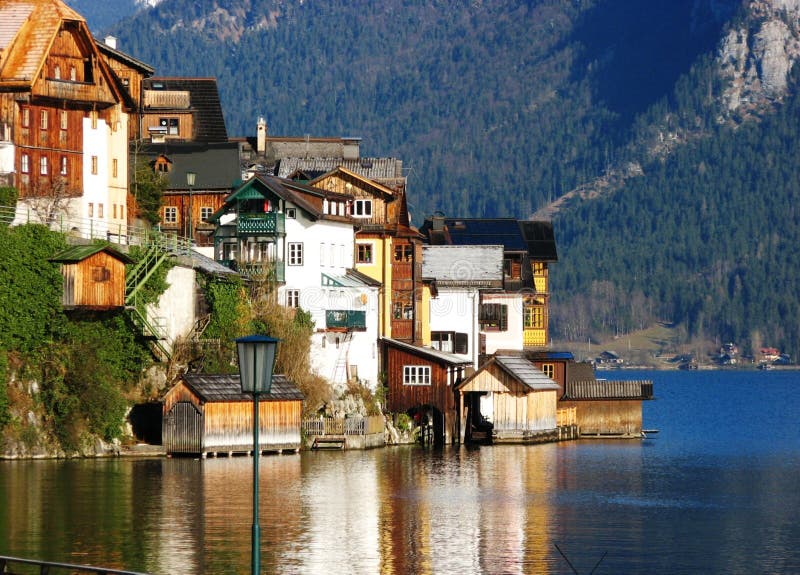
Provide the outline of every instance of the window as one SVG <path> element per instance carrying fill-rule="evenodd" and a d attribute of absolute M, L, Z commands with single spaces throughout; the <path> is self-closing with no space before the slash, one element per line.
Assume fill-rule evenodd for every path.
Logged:
<path fill-rule="evenodd" d="M 289 219 L 296 219 L 296 208 L 287 208 L 285 211 L 286 218 Z"/>
<path fill-rule="evenodd" d="M 117 219 L 117 203 L 113 204 L 113 219 Z"/>
<path fill-rule="evenodd" d="M 166 135 L 179 135 L 179 120 L 176 118 L 159 118 L 159 127 L 166 129 Z"/>
<path fill-rule="evenodd" d="M 295 266 L 303 266 L 303 243 L 289 243 L 288 246 L 289 252 L 288 261 L 288 265 Z"/>
<path fill-rule="evenodd" d="M 54 67 L 53 75 L 54 79 L 59 80 L 61 79 L 61 69 L 60 67 L 57 63 Z"/>
<path fill-rule="evenodd" d="M 98 156 L 91 156 L 91 174 L 97 175 L 98 173 Z"/>
<path fill-rule="evenodd" d="M 118 161 L 116 158 L 112 159 L 112 177 L 117 178 L 118 176 Z"/>
<path fill-rule="evenodd" d="M 431 370 L 430 366 L 424 366 L 408 365 L 403 367 L 403 385 L 431 385 L 430 370 Z"/>
<path fill-rule="evenodd" d="M 532 273 L 535 275 L 543 275 L 545 272 L 545 266 L 544 262 L 533 262 L 531 263 L 532 269 Z"/>
<path fill-rule="evenodd" d="M 357 244 L 357 263 L 369 264 L 373 263 L 373 256 L 372 252 L 373 248 L 372 244 Z"/>
<path fill-rule="evenodd" d="M 213 212 L 212 213 L 212 208 L 207 206 L 204 206 L 200 208 L 200 216 L 202 221 L 208 221 Z"/>
<path fill-rule="evenodd" d="M 452 353 L 463 354 L 468 354 L 468 336 L 466 333 L 431 331 L 431 347 L 438 350 Z"/>
<path fill-rule="evenodd" d="M 87 214 L 89 218 L 92 218 L 94 215 L 94 204 L 92 203 L 88 203 L 87 210 Z"/>
<path fill-rule="evenodd" d="M 413 305 L 409 302 L 394 302 L 393 305 L 393 319 L 413 319 Z"/>
<path fill-rule="evenodd" d="M 21 110 L 21 123 L 22 127 L 30 127 L 30 108 L 24 106 Z"/>
<path fill-rule="evenodd" d="M 554 364 L 550 363 L 545 363 L 547 364 L 542 364 L 542 368 L 541 369 L 544 374 L 545 375 L 549 378 L 552 379 L 554 378 L 555 368 Z"/>
<path fill-rule="evenodd" d="M 177 224 L 177 207 L 173 206 L 168 206 L 164 208 L 164 224 Z"/>
<path fill-rule="evenodd" d="M 40 158 L 40 174 L 43 175 L 47 175 L 48 173 L 48 159 L 45 155 Z"/>
<path fill-rule="evenodd" d="M 60 161 L 60 174 L 64 176 L 68 175 L 68 158 L 65 156 L 61 156 Z"/>
<path fill-rule="evenodd" d="M 96 130 L 97 128 L 98 116 L 97 111 L 91 111 L 90 113 L 91 125 L 91 129 Z"/>
<path fill-rule="evenodd" d="M 98 266 L 94 266 L 92 269 L 92 278 L 94 282 L 106 282 L 110 280 L 111 274 L 109 269 L 105 267 Z"/>
<path fill-rule="evenodd" d="M 362 218 L 370 218 L 372 215 L 372 200 L 354 200 L 353 205 L 352 213 L 353 217 Z"/>
<path fill-rule="evenodd" d="M 71 66 L 70 71 L 70 80 L 74 82 L 75 81 L 77 81 L 77 74 L 75 66 Z"/>
<path fill-rule="evenodd" d="M 60 129 L 63 130 L 67 130 L 68 128 L 68 114 L 66 110 L 61 110 L 60 113 Z"/>
<path fill-rule="evenodd" d="M 20 160 L 20 168 L 21 172 L 26 174 L 30 172 L 30 158 L 28 154 L 22 154 Z"/>
<path fill-rule="evenodd" d="M 48 123 L 49 115 L 47 110 L 41 110 L 40 113 L 40 129 L 44 130 L 48 129 Z"/>
<path fill-rule="evenodd" d="M 479 323 L 482 330 L 491 331 L 506 331 L 508 328 L 508 312 L 507 305 L 501 304 L 489 303 L 487 304 L 481 304 L 479 315 Z"/>
<path fill-rule="evenodd" d="M 409 244 L 395 246 L 394 257 L 395 262 L 411 262 L 413 254 L 413 246 Z"/>
<path fill-rule="evenodd" d="M 99 203 L 98 206 L 98 218 L 103 218 L 104 216 L 104 205 L 101 203 Z"/>
<path fill-rule="evenodd" d="M 297 308 L 301 305 L 299 304 L 300 298 L 300 291 L 295 289 L 290 290 L 286 290 L 286 306 L 292 308 Z"/>
<path fill-rule="evenodd" d="M 525 329 L 541 329 L 545 327 L 544 322 L 544 306 L 526 306 L 524 309 L 524 316 L 523 320 Z"/>

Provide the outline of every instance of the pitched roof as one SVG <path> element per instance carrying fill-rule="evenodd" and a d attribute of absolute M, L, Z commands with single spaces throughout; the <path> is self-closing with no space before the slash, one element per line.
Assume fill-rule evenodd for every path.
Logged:
<path fill-rule="evenodd" d="M 241 182 L 238 160 L 238 148 L 235 143 L 181 142 L 169 141 L 157 144 L 147 143 L 129 155 L 133 162 L 138 154 L 154 160 L 163 154 L 173 165 L 167 175 L 169 182 L 167 190 L 184 191 L 188 190 L 186 172 L 194 172 L 196 176 L 194 190 L 220 190 L 229 191 Z"/>
<path fill-rule="evenodd" d="M 502 287 L 503 277 L 503 245 L 460 246 L 446 245 L 437 246 L 423 245 L 422 277 L 435 279 L 439 287 L 451 286 Z"/>
<path fill-rule="evenodd" d="M 494 356 L 494 362 L 510 375 L 529 388 L 534 391 L 555 390 L 559 389 L 558 384 L 547 376 L 532 363 L 523 357 L 517 356 Z"/>
<path fill-rule="evenodd" d="M 240 378 L 238 374 L 223 375 L 187 374 L 183 376 L 182 381 L 204 402 L 252 401 L 252 396 L 241 392 Z M 269 394 L 260 394 L 259 401 L 303 400 L 304 396 L 296 386 L 284 375 L 274 373 Z"/>
<path fill-rule="evenodd" d="M 1 0 L 0 5 L 0 87 L 13 90 L 30 90 L 38 80 L 53 42 L 65 23 L 71 23 L 85 39 L 89 51 L 99 56 L 98 48 L 83 17 L 60 0 Z M 116 97 L 123 99 L 110 72 L 101 58 L 98 65 L 109 82 Z"/>
<path fill-rule="evenodd" d="M 494 366 L 498 367 L 509 375 L 516 381 L 525 387 L 532 391 L 541 391 L 560 390 L 559 385 L 554 381 L 548 377 L 532 363 L 523 357 L 519 356 L 503 355 L 495 355 L 488 361 L 481 366 L 480 369 L 460 383 L 457 388 L 462 389 L 483 372 L 489 370 Z"/>
<path fill-rule="evenodd" d="M 197 112 L 194 116 L 194 140 L 204 142 L 228 142 L 228 137 L 216 79 L 211 78 L 154 77 L 145 79 L 143 85 L 144 90 L 152 91 L 179 92 L 187 92 L 189 96 L 189 107 Z M 236 167 L 238 168 L 238 156 Z"/>
<path fill-rule="evenodd" d="M 95 244 L 89 244 L 85 245 L 79 245 L 73 246 L 62 251 L 53 256 L 49 261 L 64 263 L 76 263 L 84 260 L 91 256 L 101 252 L 106 252 L 126 264 L 133 263 L 134 260 L 125 254 L 107 245 Z"/>
<path fill-rule="evenodd" d="M 429 238 L 431 244 L 474 245 L 486 245 L 501 244 L 507 252 L 526 252 L 531 258 L 541 261 L 557 261 L 557 256 L 555 238 L 551 222 L 524 220 L 519 220 L 512 218 L 438 218 L 438 222 L 444 224 L 444 228 L 439 230 L 433 219 L 426 219 L 419 230 Z"/>
<path fill-rule="evenodd" d="M 467 359 L 448 352 L 441 351 L 428 347 L 415 345 L 384 337 L 380 340 L 391 346 L 418 356 L 424 358 L 441 363 L 445 363 L 451 365 L 467 365 L 472 363 L 472 359 Z"/>
<path fill-rule="evenodd" d="M 278 161 L 277 176 L 282 177 L 287 177 L 297 171 L 316 177 L 332 171 L 339 167 L 343 167 L 351 172 L 373 181 L 388 184 L 404 178 L 401 160 L 394 158 L 362 158 L 358 159 L 328 158 L 283 158 Z"/>

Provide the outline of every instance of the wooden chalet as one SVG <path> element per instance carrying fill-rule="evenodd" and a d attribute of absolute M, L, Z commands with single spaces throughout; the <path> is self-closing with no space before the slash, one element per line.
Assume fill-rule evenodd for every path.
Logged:
<path fill-rule="evenodd" d="M 63 280 L 62 306 L 66 309 L 82 308 L 86 309 L 103 310 L 124 307 L 126 294 L 126 265 L 134 262 L 128 256 L 108 246 L 98 245 L 82 245 L 69 248 L 55 255 L 50 261 L 60 263 Z"/>
<path fill-rule="evenodd" d="M 422 278 L 422 236 L 411 224 L 404 189 L 398 184 L 395 189 L 368 178 L 355 171 L 341 166 L 310 181 L 309 185 L 331 192 L 345 195 L 348 199 L 348 215 L 353 218 L 356 227 L 355 266 L 357 270 L 383 283 L 386 288 L 381 292 L 379 332 L 381 336 L 419 345 L 430 342 L 430 328 L 425 320 L 426 300 L 429 289 Z"/>
<path fill-rule="evenodd" d="M 483 364 L 477 372 L 456 386 L 459 397 L 461 440 L 467 442 L 483 441 L 506 442 L 547 441 L 557 439 L 557 415 L 558 385 L 538 369 L 533 363 L 522 357 L 496 355 Z"/>
<path fill-rule="evenodd" d="M 87 131 L 94 129 L 100 119 L 116 134 L 121 133 L 121 139 L 127 143 L 127 112 L 125 96 L 117 79 L 95 42 L 84 18 L 60 0 L 3 0 L 0 4 L 0 141 L 13 143 L 15 150 L 13 171 L 3 184 L 16 186 L 22 199 L 33 197 L 79 197 L 84 191 L 85 181 L 111 170 L 113 161 L 126 162 L 124 156 L 108 158 L 108 165 L 100 167 L 97 162 L 104 160 L 97 151 L 84 149 Z M 113 208 L 124 205 L 125 198 L 112 197 L 106 205 L 108 219 Z M 91 162 L 83 156 L 92 154 Z"/>
<path fill-rule="evenodd" d="M 428 347 L 419 346 L 384 337 L 382 343 L 382 364 L 386 375 L 387 395 L 386 399 L 388 411 L 395 413 L 406 413 L 413 415 L 421 413 L 430 414 L 433 428 L 433 440 L 437 443 L 453 443 L 459 438 L 456 408 L 456 386 L 464 379 L 467 368 L 472 364 L 469 359 Z"/>
<path fill-rule="evenodd" d="M 211 375 L 187 374 L 167 392 L 163 400 L 162 441 L 167 455 L 190 454 L 205 457 L 209 454 L 251 453 L 253 449 L 253 397 L 242 393 L 238 375 Z M 297 452 L 301 446 L 301 419 L 303 396 L 296 386 L 283 375 L 275 374 L 270 393 L 259 396 L 259 438 L 261 451 L 282 452 L 286 450 Z"/>

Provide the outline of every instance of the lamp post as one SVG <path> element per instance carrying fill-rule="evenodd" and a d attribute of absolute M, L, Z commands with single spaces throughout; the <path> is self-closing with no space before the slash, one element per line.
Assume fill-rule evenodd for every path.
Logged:
<path fill-rule="evenodd" d="M 189 228 L 188 233 L 190 241 L 190 245 L 192 245 L 194 238 L 192 218 L 193 212 L 193 201 L 192 203 L 193 195 L 193 188 L 195 184 L 196 178 L 196 173 L 191 171 L 187 171 L 186 176 L 187 184 L 189 192 L 189 211 L 188 220 Z"/>
<path fill-rule="evenodd" d="M 260 530 L 258 517 L 259 503 L 259 457 L 260 453 L 259 432 L 259 394 L 270 392 L 275 357 L 278 343 L 278 339 L 262 335 L 251 335 L 236 339 L 240 378 L 242 392 L 253 396 L 253 513 L 251 555 L 251 575 L 260 575 Z"/>

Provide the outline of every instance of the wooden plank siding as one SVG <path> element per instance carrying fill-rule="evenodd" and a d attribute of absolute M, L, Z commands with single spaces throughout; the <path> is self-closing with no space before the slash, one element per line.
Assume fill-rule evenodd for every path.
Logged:
<path fill-rule="evenodd" d="M 388 360 L 385 364 L 388 388 L 387 399 L 387 407 L 389 411 L 397 413 L 406 412 L 413 408 L 425 405 L 431 405 L 444 412 L 456 409 L 453 388 L 448 383 L 449 370 L 445 365 L 437 363 L 398 349 L 390 349 L 386 356 Z M 431 385 L 403 385 L 404 366 L 430 366 L 431 372 Z"/>
<path fill-rule="evenodd" d="M 199 454 L 203 456 L 209 453 L 250 453 L 253 448 L 253 400 L 244 396 L 237 400 L 204 401 L 181 380 L 166 394 L 163 401 L 163 413 L 162 436 L 166 454 Z M 301 441 L 302 399 L 274 399 L 262 396 L 259 402 L 259 444 L 262 451 L 299 451 Z"/>
<path fill-rule="evenodd" d="M 575 409 L 577 423 L 581 436 L 592 437 L 607 437 L 611 436 L 626 437 L 640 437 L 642 430 L 642 409 L 641 400 L 610 400 L 574 401 L 561 401 L 558 406 L 563 409 Z"/>
<path fill-rule="evenodd" d="M 106 252 L 99 252 L 75 264 L 64 263 L 61 268 L 64 286 L 62 300 L 63 307 L 86 307 L 98 309 L 121 307 L 125 306 L 125 264 Z"/>

